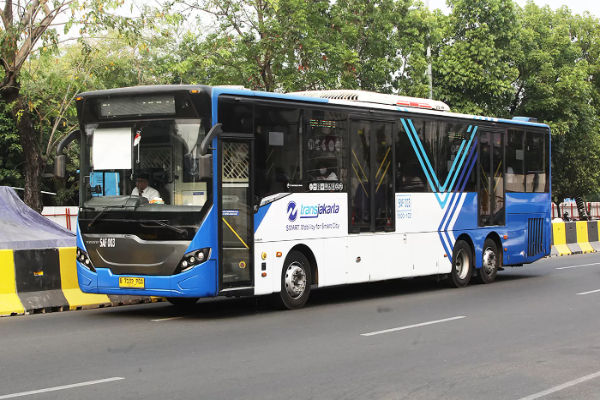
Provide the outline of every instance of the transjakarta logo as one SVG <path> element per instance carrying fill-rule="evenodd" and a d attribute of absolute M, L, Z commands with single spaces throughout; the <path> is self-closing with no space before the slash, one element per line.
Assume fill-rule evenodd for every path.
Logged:
<path fill-rule="evenodd" d="M 319 222 L 318 218 L 322 215 L 333 214 L 339 214 L 340 206 L 334 203 L 329 205 L 327 204 L 306 205 L 302 204 L 298 205 L 295 201 L 290 201 L 287 206 L 287 218 L 292 223 L 285 226 L 286 231 L 312 231 L 335 230 L 339 230 L 340 226 L 339 223 L 333 222 Z M 302 221 L 297 221 L 298 217 Z M 303 219 L 313 219 L 311 220 L 302 220 Z"/>
<path fill-rule="evenodd" d="M 339 205 L 334 204 L 330 205 L 325 204 L 311 205 L 300 205 L 300 218 L 318 218 L 319 215 L 328 214 L 335 214 L 339 213 Z"/>
<path fill-rule="evenodd" d="M 287 209 L 288 220 L 291 222 L 293 222 L 297 219 L 298 213 L 296 209 L 296 204 L 294 201 L 290 201 L 288 204 Z"/>

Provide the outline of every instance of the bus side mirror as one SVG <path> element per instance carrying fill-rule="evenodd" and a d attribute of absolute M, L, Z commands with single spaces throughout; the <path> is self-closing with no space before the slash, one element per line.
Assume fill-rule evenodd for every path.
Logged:
<path fill-rule="evenodd" d="M 60 155 L 56 157 L 54 167 L 54 177 L 57 179 L 64 179 L 66 175 L 66 156 L 64 155 Z"/>
<path fill-rule="evenodd" d="M 222 125 L 223 124 L 219 123 L 215 125 L 214 125 L 207 134 L 200 146 L 200 155 L 203 156 L 207 154 L 209 149 L 210 145 L 215 137 L 222 133 Z"/>
<path fill-rule="evenodd" d="M 212 154 L 207 154 L 209 155 L 204 155 L 200 156 L 198 166 L 199 169 L 198 174 L 201 181 L 213 178 L 213 159 Z"/>
<path fill-rule="evenodd" d="M 189 153 L 184 155 L 184 182 L 201 181 L 208 179 L 213 179 L 212 154 L 204 155 L 195 158 L 193 153 Z"/>
<path fill-rule="evenodd" d="M 58 145 L 56 151 L 57 156 L 55 160 L 54 171 L 54 177 L 57 179 L 64 179 L 66 176 L 66 156 L 62 154 L 64 148 L 75 139 L 80 139 L 81 135 L 80 130 L 75 130 L 68 134 Z"/>

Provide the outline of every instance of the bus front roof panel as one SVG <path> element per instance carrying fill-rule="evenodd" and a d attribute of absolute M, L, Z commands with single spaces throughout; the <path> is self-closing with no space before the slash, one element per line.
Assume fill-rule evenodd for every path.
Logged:
<path fill-rule="evenodd" d="M 171 92 L 188 92 L 192 90 L 198 90 L 205 93 L 210 93 L 210 87 L 199 85 L 149 85 L 145 86 L 140 86 L 120 88 L 85 92 L 79 94 L 78 96 L 85 97 L 102 97 L 114 95 L 124 96 L 131 95 L 136 95 Z"/>

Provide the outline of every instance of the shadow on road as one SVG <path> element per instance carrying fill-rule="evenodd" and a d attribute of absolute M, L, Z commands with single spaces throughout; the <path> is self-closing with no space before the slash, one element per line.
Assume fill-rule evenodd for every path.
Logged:
<path fill-rule="evenodd" d="M 196 305 L 186 308 L 178 308 L 166 302 L 151 305 L 129 306 L 105 309 L 106 312 L 96 313 L 100 316 L 112 318 L 128 318 L 150 320 L 170 319 L 182 317 L 186 319 L 219 320 L 234 318 L 252 317 L 282 311 L 273 306 L 270 295 L 256 297 L 232 298 L 219 297 L 212 299 L 201 299 Z M 407 296 L 444 291 L 462 290 L 447 288 L 446 281 L 437 281 L 429 276 L 424 278 L 401 279 L 370 283 L 365 283 L 324 288 L 311 291 L 311 296 L 304 308 L 313 308 L 345 303 L 349 303 L 402 296 Z M 526 279 L 543 277 L 543 275 L 524 274 L 519 272 L 504 271 L 498 274 L 496 284 Z M 480 286 L 474 278 L 469 287 Z M 383 308 L 381 312 L 387 311 Z"/>

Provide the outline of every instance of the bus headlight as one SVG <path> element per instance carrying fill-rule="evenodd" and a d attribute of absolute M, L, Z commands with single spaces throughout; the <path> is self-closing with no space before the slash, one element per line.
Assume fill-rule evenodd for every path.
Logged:
<path fill-rule="evenodd" d="M 198 250 L 185 254 L 173 273 L 173 275 L 181 273 L 189 270 L 195 266 L 201 264 L 209 259 L 211 250 L 210 248 L 205 248 Z"/>
<path fill-rule="evenodd" d="M 94 267 L 88 254 L 83 250 L 79 248 L 77 248 L 76 258 L 79 263 L 83 266 L 91 271 L 96 272 L 95 267 Z"/>

